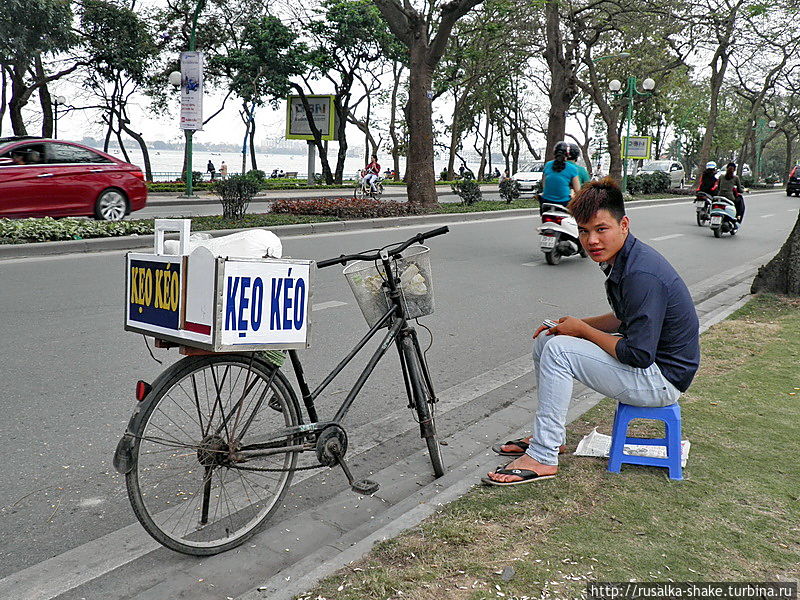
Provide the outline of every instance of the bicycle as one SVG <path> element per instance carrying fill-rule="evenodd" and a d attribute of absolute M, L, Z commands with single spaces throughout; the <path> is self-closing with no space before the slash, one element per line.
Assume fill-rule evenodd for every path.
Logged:
<path fill-rule="evenodd" d="M 316 262 L 318 268 L 351 264 L 344 272 L 371 327 L 365 335 L 312 392 L 309 388 L 297 350 L 288 351 L 306 411 L 306 421 L 294 390 L 275 359 L 286 355 L 273 350 L 270 361 L 263 353 L 213 353 L 200 350 L 168 367 L 151 385 L 138 381 L 136 395 L 139 402 L 114 455 L 114 467 L 126 476 L 127 492 L 135 514 L 146 531 L 162 545 L 182 553 L 202 556 L 213 555 L 237 547 L 263 528 L 288 490 L 295 471 L 340 465 L 354 493 L 371 494 L 378 490 L 378 484 L 367 479 L 355 480 L 346 462 L 347 434 L 341 422 L 376 366 L 393 343 L 398 351 L 409 408 L 414 409 L 436 478 L 444 475 L 445 469 L 435 426 L 436 397 L 426 359 L 410 319 L 432 312 L 432 290 L 427 248 L 419 243 L 450 231 L 446 225 L 383 248 Z M 389 329 L 331 420 L 320 420 L 313 401 L 354 358 L 360 350 L 383 328 Z M 299 454 L 312 453 L 317 461 L 309 466 L 297 466 Z M 161 340 L 159 348 L 179 345 Z M 365 296 L 373 299 L 370 305 L 360 304 Z M 410 293 L 425 290 L 415 301 Z M 193 349 L 183 347 L 182 352 L 191 354 Z"/>
<path fill-rule="evenodd" d="M 359 199 L 363 199 L 370 198 L 374 200 L 380 200 L 383 194 L 384 190 L 382 183 L 384 179 L 380 177 L 377 178 L 375 182 L 375 191 L 373 191 L 370 185 L 362 177 L 354 191 L 354 198 Z"/>

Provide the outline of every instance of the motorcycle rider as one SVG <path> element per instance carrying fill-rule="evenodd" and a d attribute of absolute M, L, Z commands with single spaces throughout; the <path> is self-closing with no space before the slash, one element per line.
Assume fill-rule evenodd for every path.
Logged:
<path fill-rule="evenodd" d="M 569 145 L 568 156 L 567 155 L 568 160 L 577 166 L 578 172 L 579 183 L 581 186 L 592 179 L 587 169 L 576 162 L 580 157 L 580 147 L 575 143 L 570 141 Z"/>
<path fill-rule="evenodd" d="M 717 172 L 717 163 L 714 161 L 707 162 L 705 170 L 701 173 L 698 190 L 713 196 L 714 195 L 718 185 Z"/>
<path fill-rule="evenodd" d="M 744 189 L 739 177 L 735 173 L 737 165 L 733 162 L 729 162 L 726 166 L 726 172 L 718 181 L 717 195 L 724 197 L 732 201 L 735 205 L 737 221 L 742 222 L 745 210 L 745 205 L 742 193 Z"/>
<path fill-rule="evenodd" d="M 567 160 L 569 152 L 569 143 L 560 140 L 554 147 L 554 160 L 548 161 L 543 168 L 541 202 L 545 202 L 565 206 L 570 202 L 572 190 L 576 193 L 580 190 L 579 171 L 576 164 Z"/>

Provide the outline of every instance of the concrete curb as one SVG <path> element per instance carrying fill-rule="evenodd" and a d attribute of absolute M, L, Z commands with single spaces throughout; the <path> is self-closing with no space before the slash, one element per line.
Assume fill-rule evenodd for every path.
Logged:
<path fill-rule="evenodd" d="M 460 213 L 454 213 L 326 222 L 275 226 L 269 229 L 281 237 L 290 237 L 323 233 L 387 228 L 427 224 L 432 225 L 464 222 L 488 219 L 509 218 L 538 214 L 538 208 L 517 209 Z M 150 234 L 128 236 L 20 244 L 8 244 L 0 245 L 0 260 L 31 257 L 148 248 L 153 246 L 154 235 Z M 689 198 L 683 196 L 677 197 L 632 201 L 630 205 L 646 205 L 672 202 Z M 214 236 L 225 235 L 243 230 L 248 228 L 206 231 Z M 176 239 L 175 234 L 167 234 L 166 239 Z"/>
<path fill-rule="evenodd" d="M 476 486 L 479 476 L 496 465 L 498 458 L 489 452 L 488 456 L 476 456 L 447 472 L 445 476 L 427 485 L 416 494 L 393 506 L 382 518 L 384 522 L 377 530 L 358 527 L 344 535 L 336 544 L 326 546 L 276 574 L 254 589 L 238 597 L 237 600 L 289 600 L 313 587 L 321 580 L 349 564 L 360 559 L 370 552 L 376 543 L 394 537 L 415 526 L 436 512 L 438 508 L 463 496 Z M 752 265 L 730 272 L 729 286 L 710 294 L 702 290 L 695 292 L 703 298 L 695 304 L 700 317 L 701 333 L 723 320 L 751 299 L 749 284 L 741 280 L 756 271 Z M 594 391 L 573 400 L 568 419 L 569 424 L 595 405 L 605 397 Z M 527 425 L 510 434 L 510 438 L 521 437 L 529 433 Z"/>

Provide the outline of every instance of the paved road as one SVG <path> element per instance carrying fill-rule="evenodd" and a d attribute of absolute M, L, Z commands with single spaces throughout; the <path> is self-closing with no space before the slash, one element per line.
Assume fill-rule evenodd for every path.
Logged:
<path fill-rule="evenodd" d="M 6 448 L 0 474 L 0 579 L 53 558 L 46 566 L 57 571 L 42 576 L 42 598 L 60 597 L 159 598 L 157 590 L 191 567 L 195 573 L 198 562 L 143 543 L 126 499 L 123 480 L 110 468 L 111 455 L 132 408 L 135 380 L 151 380 L 165 367 L 152 361 L 141 337 L 122 332 L 123 253 L 109 253 L 0 261 L 0 298 L 3 377 L 0 434 Z M 572 257 L 556 267 L 547 266 L 535 246 L 534 221 L 529 217 L 454 224 L 451 234 L 431 241 L 436 289 L 436 313 L 423 321 L 433 331 L 434 343 L 428 355 L 437 387 L 457 399 L 482 378 L 495 382 L 441 422 L 444 435 L 453 435 L 529 393 L 530 381 L 497 375 L 501 366 L 526 362 L 531 332 L 544 317 L 593 314 L 606 309 L 601 273 L 591 261 Z M 777 192 L 750 197 L 748 218 L 739 236 L 719 239 L 694 224 L 693 207 L 686 201 L 631 208 L 634 233 L 666 255 L 694 290 L 744 263 L 773 255 L 796 222 L 799 201 Z M 312 381 L 364 332 L 364 323 L 343 278 L 335 268 L 320 271 L 315 282 L 313 348 L 303 354 Z M 410 423 L 396 375 L 395 357 L 379 367 L 347 420 L 350 427 L 365 426 L 361 436 L 369 437 L 369 423 L 397 412 L 407 427 Z M 418 227 L 285 238 L 286 255 L 319 259 L 399 240 L 424 228 Z M 419 439 L 394 424 L 372 434 L 381 443 L 354 458 L 352 467 L 361 474 L 405 461 L 429 479 Z M 330 499 L 344 488 L 339 473 L 333 473 L 297 484 L 280 519 Z M 208 596 L 217 598 L 245 593 L 253 580 L 234 581 L 238 566 L 236 552 L 205 562 L 215 568 L 227 592 Z M 349 369 L 319 405 L 323 415 L 338 403 L 356 373 Z M 285 555 L 259 559 L 257 569 L 268 570 L 287 561 Z M 155 354 L 167 365 L 178 356 L 162 349 Z M 328 486 L 310 486 L 322 478 Z"/>

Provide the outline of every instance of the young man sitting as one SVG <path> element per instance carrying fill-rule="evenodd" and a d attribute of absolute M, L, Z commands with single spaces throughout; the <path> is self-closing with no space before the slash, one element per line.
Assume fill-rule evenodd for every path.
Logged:
<path fill-rule="evenodd" d="M 517 485 L 552 478 L 558 473 L 558 454 L 565 451 L 565 425 L 575 379 L 606 396 L 623 403 L 640 406 L 665 406 L 675 403 L 688 388 L 699 366 L 699 324 L 693 302 L 685 283 L 664 257 L 630 233 L 621 191 L 612 178 L 606 178 L 585 185 L 568 206 L 578 224 L 580 241 L 590 257 L 598 263 L 606 276 L 606 292 L 613 312 L 583 319 L 567 316 L 560 318 L 556 327 L 540 326 L 534 333 L 533 361 L 538 390 L 538 404 L 533 423 L 532 436 L 492 447 L 498 454 L 518 457 L 508 465 L 488 474 L 481 481 L 496 486 Z"/>

